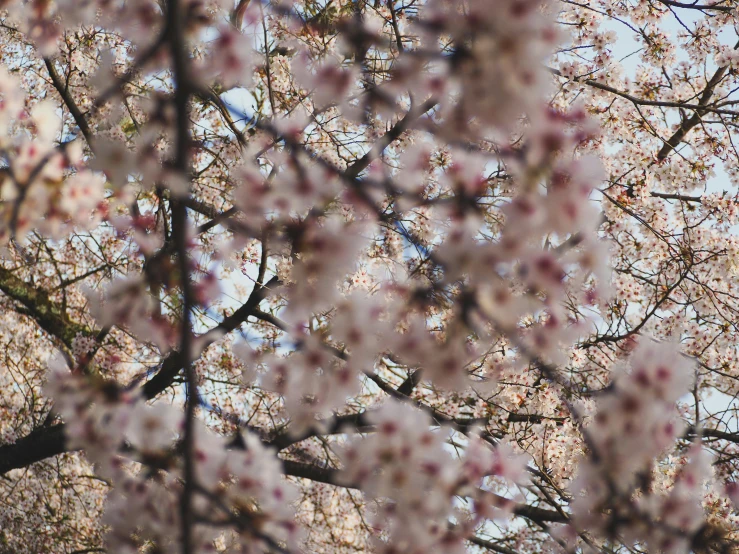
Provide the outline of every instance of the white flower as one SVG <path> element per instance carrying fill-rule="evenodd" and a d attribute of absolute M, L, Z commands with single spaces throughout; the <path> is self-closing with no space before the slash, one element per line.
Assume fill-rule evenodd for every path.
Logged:
<path fill-rule="evenodd" d="M 126 438 L 133 447 L 144 454 L 160 454 L 168 450 L 182 430 L 183 416 L 182 411 L 173 406 L 161 403 L 151 405 L 142 404 L 132 411 L 131 418 L 126 429 Z"/>

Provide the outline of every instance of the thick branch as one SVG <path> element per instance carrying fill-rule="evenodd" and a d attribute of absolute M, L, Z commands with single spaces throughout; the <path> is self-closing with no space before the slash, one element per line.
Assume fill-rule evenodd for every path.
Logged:
<path fill-rule="evenodd" d="M 14 443 L 0 446 L 0 476 L 14 469 L 22 468 L 50 457 L 66 452 L 64 430 L 64 424 L 60 424 L 52 426 L 39 428 Z"/>
<path fill-rule="evenodd" d="M 26 309 L 26 314 L 33 318 L 42 329 L 62 342 L 66 347 L 71 348 L 73 340 L 78 333 L 88 336 L 95 333 L 84 325 L 73 322 L 61 308 L 49 298 L 48 293 L 42 289 L 33 287 L 18 277 L 10 270 L 0 267 L 0 289 L 7 296 L 23 305 Z"/>
<path fill-rule="evenodd" d="M 683 140 L 687 134 L 691 130 L 700 123 L 702 116 L 709 111 L 706 107 L 712 96 L 716 88 L 724 77 L 729 68 L 728 66 L 723 66 L 718 68 L 707 84 L 700 98 L 699 103 L 700 106 L 689 119 L 683 121 L 678 129 L 665 143 L 658 153 L 656 158 L 660 161 L 664 160 Z M 739 47 L 739 42 L 734 48 Z"/>
<path fill-rule="evenodd" d="M 320 467 L 315 465 L 292 461 L 283 460 L 283 467 L 286 475 L 307 479 L 345 488 L 360 489 L 356 484 L 344 482 L 340 477 L 340 472 L 336 469 Z M 568 521 L 567 517 L 558 512 L 524 504 L 517 504 L 513 511 L 514 514 L 537 522 L 553 522 L 564 523 Z M 503 502 L 511 502 L 507 499 L 494 495 Z"/>

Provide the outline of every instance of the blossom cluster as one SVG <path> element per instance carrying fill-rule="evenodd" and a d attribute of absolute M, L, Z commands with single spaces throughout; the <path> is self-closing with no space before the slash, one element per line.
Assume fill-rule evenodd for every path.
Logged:
<path fill-rule="evenodd" d="M 94 228 L 100 221 L 99 209 L 104 200 L 104 182 L 101 176 L 81 166 L 82 158 L 81 146 L 78 140 L 55 146 L 61 132 L 61 123 L 51 102 L 45 101 L 37 103 L 28 111 L 20 84 L 5 68 L 0 68 L 0 93 L 2 100 L 0 107 L 0 144 L 6 166 L 0 176 L 0 197 L 2 201 L 0 217 L 0 242 L 6 243 L 10 238 L 23 238 L 32 228 L 54 238 L 59 238 L 71 228 Z"/>
<path fill-rule="evenodd" d="M 375 532 L 387 538 L 388 543 L 377 542 L 376 550 L 382 552 L 463 552 L 463 541 L 482 520 L 508 515 L 516 503 L 479 487 L 483 480 L 495 478 L 521 483 L 525 482 L 526 456 L 516 455 L 507 445 L 499 445 L 494 449 L 477 436 L 471 436 L 463 458 L 454 458 L 448 450 L 444 431 L 432 432 L 428 415 L 400 402 L 390 400 L 367 417 L 368 423 L 377 427 L 377 432 L 369 436 L 356 439 L 343 450 L 342 456 L 345 466 L 342 477 L 346 482 L 361 486 L 363 491 L 379 502 L 376 518 L 372 523 Z M 471 516 L 455 506 L 456 496 L 474 499 L 475 513 Z M 458 523 L 451 529 L 449 523 L 452 519 Z"/>
<path fill-rule="evenodd" d="M 609 390 L 597 401 L 591 424 L 584 431 L 587 445 L 592 450 L 588 458 L 580 463 L 577 476 L 570 487 L 576 497 L 571 504 L 575 527 L 606 536 L 620 536 L 628 543 L 647 543 L 651 550 L 661 552 L 688 552 L 693 537 L 702 526 L 704 519 L 702 503 L 704 493 L 703 484 L 711 476 L 710 458 L 698 444 L 692 447 L 692 461 L 682 469 L 669 493 L 665 497 L 653 496 L 634 497 L 639 488 L 646 496 L 653 464 L 684 431 L 684 424 L 679 416 L 676 404 L 689 390 L 694 378 L 693 365 L 679 353 L 674 344 L 653 342 L 643 337 L 624 365 L 614 368 L 614 381 Z"/>
<path fill-rule="evenodd" d="M 49 362 L 49 374 L 46 391 L 55 401 L 55 410 L 68 421 L 66 436 L 70 449 L 84 449 L 89 459 L 95 463 L 97 472 L 110 482 L 112 490 L 107 499 L 104 522 L 109 526 L 108 545 L 120 552 L 135 552 L 146 543 L 153 544 L 162 552 L 181 552 L 181 521 L 178 510 L 183 486 L 183 465 L 176 455 L 182 447 L 184 421 L 182 412 L 174 406 L 160 403 L 147 404 L 139 390 L 123 390 L 97 376 L 84 376 L 79 368 L 70 369 L 62 355 L 57 353 Z M 228 540 L 235 552 L 249 544 L 250 551 L 270 551 L 270 541 L 286 541 L 290 545 L 296 544 L 298 533 L 289 504 L 295 495 L 291 485 L 282 479 L 281 462 L 251 433 L 239 434 L 240 445 L 230 445 L 222 438 L 198 422 L 192 445 L 194 471 L 198 485 L 194 507 L 203 524 L 197 525 L 194 534 L 197 552 L 211 552 L 218 540 Z M 239 519 L 234 535 L 223 538 L 221 528 L 235 513 Z"/>

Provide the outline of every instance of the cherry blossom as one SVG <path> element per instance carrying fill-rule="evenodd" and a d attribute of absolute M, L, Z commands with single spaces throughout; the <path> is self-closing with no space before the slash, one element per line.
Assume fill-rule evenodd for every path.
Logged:
<path fill-rule="evenodd" d="M 739 538 L 736 397 L 739 392 L 737 222 L 737 12 L 734 2 L 508 0 L 361 1 L 265 0 L 0 0 L 0 343 L 3 354 L 0 372 L 0 552 L 334 553 L 591 552 L 732 552 Z"/>

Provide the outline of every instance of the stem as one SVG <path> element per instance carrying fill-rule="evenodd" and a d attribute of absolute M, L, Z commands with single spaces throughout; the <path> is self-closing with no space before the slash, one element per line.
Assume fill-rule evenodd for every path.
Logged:
<path fill-rule="evenodd" d="M 189 554 L 193 552 L 192 535 L 193 519 L 192 498 L 195 487 L 194 476 L 194 420 L 198 397 L 196 378 L 192 364 L 191 339 L 191 314 L 193 302 L 189 271 L 189 261 L 187 245 L 187 216 L 186 199 L 172 197 L 172 236 L 178 259 L 178 266 L 183 297 L 180 343 L 180 352 L 186 383 L 185 424 L 183 442 L 184 454 L 184 483 L 180 507 L 182 531 L 182 554 Z M 188 107 L 191 92 L 188 71 L 188 64 L 184 34 L 184 14 L 181 10 L 178 0 L 168 0 L 167 9 L 169 46 L 173 65 L 174 91 L 174 102 L 176 110 L 175 149 L 174 170 L 189 178 L 189 130 Z"/>

